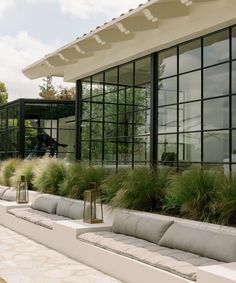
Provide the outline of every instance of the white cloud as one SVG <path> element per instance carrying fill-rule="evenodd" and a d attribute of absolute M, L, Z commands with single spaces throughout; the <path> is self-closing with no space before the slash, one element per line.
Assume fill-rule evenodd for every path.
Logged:
<path fill-rule="evenodd" d="M 79 18 L 86 19 L 91 19 L 95 16 L 99 15 L 99 14 L 104 16 L 108 19 L 119 16 L 121 13 L 128 12 L 129 9 L 135 8 L 140 4 L 145 2 L 145 0 L 121 0 L 117 1 L 107 0 L 98 0 L 100 1 L 94 0 L 59 0 L 61 10 L 63 14 L 69 14 Z"/>
<path fill-rule="evenodd" d="M 4 36 L 0 37 L 0 80 L 4 82 L 6 85 L 10 96 L 8 100 L 13 100 L 19 98 L 33 98 L 38 97 L 39 88 L 38 85 L 43 81 L 39 80 L 31 81 L 22 74 L 22 69 L 33 62 L 42 57 L 46 54 L 56 49 L 59 44 L 53 44 L 51 45 L 43 43 L 37 39 L 30 36 L 25 32 L 21 32 L 16 36 Z"/>
<path fill-rule="evenodd" d="M 13 7 L 14 7 L 15 3 L 15 1 L 13 0 L 0 0 L 0 17 L 4 16 L 4 14 L 5 12 Z"/>

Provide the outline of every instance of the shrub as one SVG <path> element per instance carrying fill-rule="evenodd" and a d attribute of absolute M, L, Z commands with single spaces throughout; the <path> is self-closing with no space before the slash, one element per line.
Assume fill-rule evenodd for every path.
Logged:
<path fill-rule="evenodd" d="M 112 200 L 110 204 L 114 207 L 133 209 L 144 211 L 160 211 L 162 206 L 162 201 L 165 195 L 166 190 L 168 186 L 169 179 L 171 172 L 169 169 L 164 168 L 156 170 L 150 169 L 145 167 L 135 169 L 129 172 L 124 180 L 120 189 Z"/>
<path fill-rule="evenodd" d="M 223 184 L 217 195 L 217 203 L 220 215 L 220 222 L 225 225 L 233 224 L 234 226 L 236 223 L 236 174 L 231 175 L 233 176 L 228 176 Z"/>
<path fill-rule="evenodd" d="M 59 194 L 58 190 L 60 183 L 62 183 L 66 175 L 66 165 L 65 161 L 58 159 L 42 159 L 37 162 L 37 166 L 35 166 L 34 173 L 35 177 L 33 179 L 32 183 L 35 188 L 39 191 L 44 193 Z"/>
<path fill-rule="evenodd" d="M 165 200 L 164 210 L 168 212 L 168 213 L 181 214 L 189 218 L 202 221 L 214 221 L 216 214 L 216 203 L 215 201 L 217 192 L 221 186 L 223 178 L 223 174 L 218 171 L 208 170 L 203 170 L 200 168 L 194 168 L 185 171 L 181 174 L 177 174 L 172 177 L 170 188 L 167 193 Z"/>
<path fill-rule="evenodd" d="M 67 197 L 78 199 L 78 198 L 83 199 L 83 194 L 85 190 L 89 188 L 90 183 L 93 182 L 97 184 L 97 187 L 102 182 L 107 175 L 109 171 L 101 167 L 93 167 L 82 163 L 76 162 L 74 162 L 68 166 L 68 169 L 66 177 L 62 183 L 60 185 L 59 192 L 60 190 L 60 195 L 65 196 L 69 196 Z"/>
<path fill-rule="evenodd" d="M 117 193 L 122 187 L 122 185 L 124 181 L 127 177 L 129 171 L 122 169 L 119 170 L 119 171 L 115 173 L 110 175 L 103 181 L 101 185 L 102 193 L 102 198 L 105 203 L 110 203 Z"/>
<path fill-rule="evenodd" d="M 1 166 L 0 179 L 1 179 L 2 185 L 9 186 L 11 185 L 10 180 L 10 179 L 13 175 L 18 166 L 21 164 L 21 160 L 19 159 L 9 159 L 7 160 L 2 162 Z"/>
<path fill-rule="evenodd" d="M 15 188 L 17 188 L 17 184 L 20 179 L 21 175 L 25 176 L 26 180 L 28 183 L 28 187 L 30 190 L 34 189 L 32 182 L 34 175 L 34 171 L 37 166 L 37 161 L 36 159 L 34 160 L 28 160 L 22 161 L 21 165 L 19 166 L 18 166 L 10 180 L 11 186 Z"/>

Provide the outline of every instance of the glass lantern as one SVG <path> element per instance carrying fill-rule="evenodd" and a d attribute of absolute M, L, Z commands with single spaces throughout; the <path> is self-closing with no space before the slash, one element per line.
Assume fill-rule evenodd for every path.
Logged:
<path fill-rule="evenodd" d="M 28 203 L 29 201 L 28 185 L 28 181 L 27 183 L 25 176 L 21 176 L 20 181 L 18 181 L 16 196 L 16 202 L 21 204 L 24 203 Z"/>
<path fill-rule="evenodd" d="M 90 183 L 90 189 L 85 191 L 84 194 L 84 206 L 83 221 L 86 223 L 95 224 L 99 223 L 103 223 L 103 210 L 101 194 L 101 190 L 97 189 L 96 188 L 96 184 L 94 183 Z"/>

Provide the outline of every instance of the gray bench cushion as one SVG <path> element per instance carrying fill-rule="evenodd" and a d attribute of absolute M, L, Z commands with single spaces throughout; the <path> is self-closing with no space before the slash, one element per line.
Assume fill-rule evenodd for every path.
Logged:
<path fill-rule="evenodd" d="M 117 211 L 113 223 L 113 232 L 122 234 L 142 239 L 158 244 L 160 239 L 166 231 L 174 222 L 170 220 L 164 220 L 155 218 L 151 218 L 145 215 L 137 215 L 130 213 L 127 211 Z"/>
<path fill-rule="evenodd" d="M 202 256 L 214 259 L 219 261 L 226 262 L 236 262 L 236 235 L 231 234 L 224 231 L 209 231 L 211 230 L 197 228 L 177 223 L 175 223 L 169 228 L 160 241 L 159 245 L 170 248 L 175 249 L 179 249 L 185 251 L 191 252 Z"/>
<path fill-rule="evenodd" d="M 58 206 L 59 197 L 57 196 L 47 194 L 43 194 L 36 197 L 31 206 L 31 208 L 45 212 L 49 214 L 56 214 L 57 204 Z"/>
<path fill-rule="evenodd" d="M 13 208 L 15 209 L 11 209 L 7 212 L 17 217 L 38 225 L 42 226 L 49 229 L 53 229 L 53 221 L 62 220 L 67 220 L 69 219 L 61 216 L 49 214 L 41 211 L 35 210 L 31 208 Z"/>
<path fill-rule="evenodd" d="M 6 191 L 9 190 L 9 187 L 4 186 L 0 185 L 0 198 L 1 200 L 3 196 Z"/>
<path fill-rule="evenodd" d="M 69 199 L 64 198 L 60 198 L 57 208 L 56 213 L 58 215 L 66 217 L 73 219 L 82 219 L 83 217 L 83 203 L 82 201 Z"/>
<path fill-rule="evenodd" d="M 2 198 L 2 200 L 9 201 L 16 201 L 16 190 L 15 190 L 11 188 L 7 190 L 6 190 L 3 195 Z"/>
<path fill-rule="evenodd" d="M 151 243 L 147 241 L 124 235 L 107 232 L 96 232 L 94 233 L 86 233 L 79 236 L 78 239 L 94 245 L 122 255 L 142 262 L 150 265 L 173 273 L 180 276 L 188 279 L 194 281 L 196 280 L 196 266 L 203 266 L 207 265 L 220 264 L 219 262 L 193 254 L 177 250 L 167 248 Z"/>

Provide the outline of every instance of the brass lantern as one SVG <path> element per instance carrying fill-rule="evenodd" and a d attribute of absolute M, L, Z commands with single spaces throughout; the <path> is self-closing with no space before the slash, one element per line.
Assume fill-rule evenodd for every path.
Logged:
<path fill-rule="evenodd" d="M 103 223 L 103 210 L 101 194 L 101 190 L 97 189 L 96 188 L 96 184 L 94 183 L 90 183 L 90 189 L 85 191 L 84 194 L 84 207 L 83 220 L 84 222 L 92 224 Z"/>
<path fill-rule="evenodd" d="M 27 203 L 29 202 L 28 185 L 27 181 L 26 180 L 25 176 L 21 176 L 20 181 L 18 181 L 16 196 L 16 202 L 21 204 L 23 203 Z"/>

